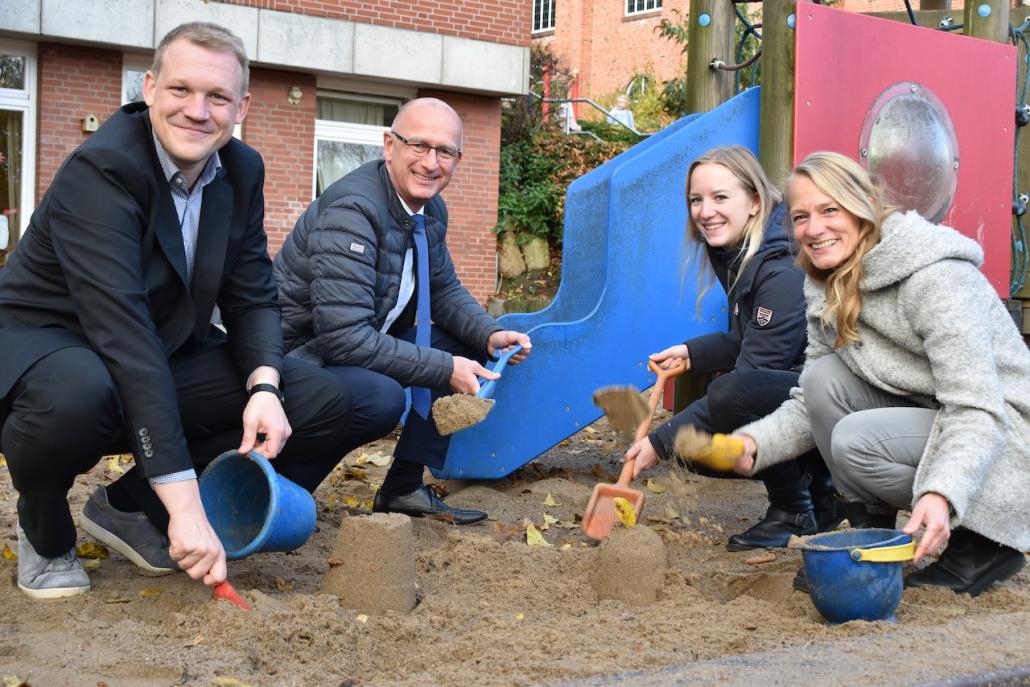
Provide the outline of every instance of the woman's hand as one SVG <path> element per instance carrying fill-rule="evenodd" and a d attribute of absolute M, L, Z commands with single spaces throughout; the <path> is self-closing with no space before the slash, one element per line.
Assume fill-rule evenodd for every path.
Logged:
<path fill-rule="evenodd" d="M 750 478 L 754 466 L 757 453 L 757 444 L 751 436 L 742 434 L 732 436 L 742 441 L 744 445 L 744 452 L 738 459 L 733 469 L 736 473 Z"/>
<path fill-rule="evenodd" d="M 685 367 L 685 371 L 689 371 L 690 367 L 689 350 L 685 344 L 678 344 L 653 354 L 648 357 L 653 361 L 662 369 L 667 370 L 677 365 L 682 361 Z"/>
<path fill-rule="evenodd" d="M 911 516 L 907 523 L 903 526 L 902 531 L 907 534 L 914 534 L 921 526 L 925 528 L 914 555 L 914 561 L 919 561 L 923 556 L 936 550 L 947 543 L 950 537 L 950 508 L 947 499 L 938 493 L 928 492 L 919 499 L 912 510 Z"/>
<path fill-rule="evenodd" d="M 622 461 L 634 460 L 633 473 L 633 479 L 637 479 L 642 471 L 650 468 L 657 464 L 659 457 L 652 444 L 649 437 L 645 436 L 630 447 L 625 454 Z"/>

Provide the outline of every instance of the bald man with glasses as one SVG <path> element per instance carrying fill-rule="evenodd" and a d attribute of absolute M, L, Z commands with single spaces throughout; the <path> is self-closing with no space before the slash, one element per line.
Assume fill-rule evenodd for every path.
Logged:
<path fill-rule="evenodd" d="M 351 395 L 354 404 L 348 451 L 385 435 L 395 428 L 405 408 L 405 388 L 411 388 L 411 406 L 388 474 L 373 503 L 374 512 L 401 512 L 413 516 L 442 516 L 461 526 L 484 520 L 486 512 L 451 508 L 423 482 L 424 467 L 442 468 L 449 440 L 437 432 L 429 412 L 433 399 L 451 393 L 476 394 L 480 378 L 495 379 L 497 375 L 482 367 L 486 360 L 517 344 L 524 348 L 510 362 L 518 365 L 532 347 L 525 333 L 504 330 L 475 300 L 458 279 L 446 245 L 447 208 L 440 194 L 449 184 L 462 157 L 463 127 L 453 108 L 436 98 L 420 98 L 404 104 L 384 138 L 384 159 L 370 162 L 333 183 L 301 216 L 275 261 L 286 348 L 291 356 L 323 365 Z"/>

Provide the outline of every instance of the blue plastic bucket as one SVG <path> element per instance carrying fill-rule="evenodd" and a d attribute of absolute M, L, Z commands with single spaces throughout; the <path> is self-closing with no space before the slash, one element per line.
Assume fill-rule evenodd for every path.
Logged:
<path fill-rule="evenodd" d="M 882 620 L 895 621 L 894 613 L 903 593 L 902 563 L 912 558 L 915 546 L 912 537 L 897 530 L 873 528 L 821 534 L 808 538 L 801 547 L 811 599 L 818 611 L 831 623 L 841 623 L 859 619 L 870 621 Z"/>
<path fill-rule="evenodd" d="M 314 531 L 316 518 L 315 502 L 309 492 L 276 472 L 267 459 L 254 452 L 245 455 L 235 451 L 229 451 L 217 457 L 203 472 L 198 483 L 207 518 L 223 544 L 228 559 L 240 559 L 257 552 L 290 551 L 302 546 Z"/>

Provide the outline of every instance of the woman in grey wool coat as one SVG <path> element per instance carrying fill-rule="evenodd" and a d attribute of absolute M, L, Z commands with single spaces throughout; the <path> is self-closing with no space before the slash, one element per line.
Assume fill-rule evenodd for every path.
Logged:
<path fill-rule="evenodd" d="M 860 166 L 841 154 L 822 152 L 808 156 L 789 177 L 787 197 L 805 271 L 809 347 L 798 387 L 774 414 L 736 430 L 746 448 L 735 469 L 743 475 L 789 459 L 816 445 L 826 461 L 836 486 L 849 503 L 848 512 L 854 526 L 893 526 L 898 507 L 913 511 L 903 530 L 910 534 L 925 528 L 915 554 L 916 561 L 947 544 L 937 561 L 907 576 L 907 586 L 941 586 L 974 596 L 1023 568 L 1030 538 L 1030 353 L 995 291 L 979 271 L 984 255 L 977 243 L 944 226 L 932 224 L 914 212 L 903 213 L 884 207 L 879 190 Z"/>

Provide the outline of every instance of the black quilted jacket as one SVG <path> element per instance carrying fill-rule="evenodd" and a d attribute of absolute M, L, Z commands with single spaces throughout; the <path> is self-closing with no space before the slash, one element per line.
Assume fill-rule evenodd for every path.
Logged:
<path fill-rule="evenodd" d="M 283 322 L 285 348 L 292 355 L 323 365 L 352 365 L 371 369 L 391 377 L 402 384 L 446 388 L 453 369 L 452 356 L 440 350 L 420 347 L 380 331 L 388 314 L 397 303 L 405 251 L 413 245 L 413 222 L 401 203 L 389 179 L 384 160 L 367 163 L 331 185 L 299 219 L 274 262 Z M 485 353 L 488 337 L 502 327 L 483 310 L 458 279 L 445 240 L 448 216 L 445 204 L 438 195 L 425 206 L 430 268 L 431 312 L 434 323 L 471 348 Z M 414 325 L 414 308 L 409 306 L 390 330 L 396 334 Z"/>

